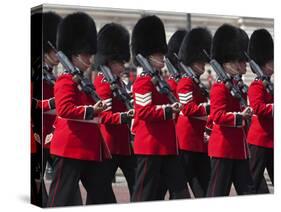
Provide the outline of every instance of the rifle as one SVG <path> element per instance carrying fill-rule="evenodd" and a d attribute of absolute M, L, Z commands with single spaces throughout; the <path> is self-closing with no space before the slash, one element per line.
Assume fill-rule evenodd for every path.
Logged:
<path fill-rule="evenodd" d="M 241 75 L 238 74 L 234 76 L 234 78 L 237 82 L 237 86 L 241 89 L 244 94 L 247 94 L 248 90 L 248 86 L 243 82 Z"/>
<path fill-rule="evenodd" d="M 96 102 L 100 101 L 101 100 L 97 93 L 96 92 L 94 87 L 90 80 L 88 78 L 84 77 L 82 72 L 77 68 L 73 66 L 73 65 L 67 57 L 62 51 L 58 51 L 52 44 L 49 40 L 48 43 L 50 46 L 54 51 L 55 52 L 58 59 L 63 66 L 66 70 L 66 72 L 67 72 L 73 75 L 74 80 L 78 83 L 78 86 L 79 90 L 83 91 L 88 95 Z"/>
<path fill-rule="evenodd" d="M 53 74 L 52 74 L 48 71 L 46 66 L 43 66 L 43 79 L 50 83 L 52 85 L 54 85 L 56 80 L 56 79 Z"/>
<path fill-rule="evenodd" d="M 169 72 L 172 76 L 173 77 L 174 77 L 176 81 L 180 81 L 179 80 L 181 77 L 180 73 L 178 71 L 171 62 L 169 58 L 167 56 L 165 59 L 165 63 L 167 68 Z"/>
<path fill-rule="evenodd" d="M 163 78 L 157 74 L 156 70 L 153 68 L 146 58 L 144 58 L 141 54 L 137 54 L 136 57 L 137 60 L 142 67 L 143 67 L 144 71 L 150 73 L 152 76 L 152 82 L 156 87 L 157 90 L 161 93 L 165 94 L 168 98 L 171 103 L 175 103 L 179 101 L 178 100 L 171 90 L 169 86 Z"/>
<path fill-rule="evenodd" d="M 194 72 L 191 67 L 187 66 L 184 65 L 182 61 L 181 61 L 176 53 L 174 53 L 174 54 L 178 61 L 180 67 L 188 77 L 192 78 L 193 81 L 199 86 L 202 93 L 205 97 L 209 99 L 209 93 L 208 89 L 200 80 Z"/>
<path fill-rule="evenodd" d="M 93 85 L 89 79 L 83 76 L 83 73 L 77 68 L 73 66 L 73 65 L 67 57 L 62 51 L 58 51 L 52 44 L 49 40 L 48 43 L 54 51 L 55 52 L 58 59 L 63 66 L 66 70 L 69 73 L 73 75 L 73 79 L 78 83 L 78 89 L 81 91 L 83 91 L 88 95 L 96 102 L 100 101 L 99 105 L 103 104 L 100 97 L 98 95 Z M 100 126 L 97 123 L 96 127 L 97 126 L 100 132 L 102 138 L 102 142 L 101 144 L 108 152 L 111 159 L 112 157 L 108 147 L 106 143 L 103 135 L 101 132 Z"/>
<path fill-rule="evenodd" d="M 215 59 L 211 59 L 209 55 L 206 50 L 203 50 L 204 54 L 206 55 L 209 60 L 209 62 L 213 69 L 216 73 L 219 79 L 224 82 L 224 83 L 228 89 L 229 89 L 232 96 L 238 98 L 242 106 L 247 107 L 247 103 L 245 99 L 243 97 L 241 92 L 232 82 L 230 78 L 223 69 L 223 68 Z"/>
<path fill-rule="evenodd" d="M 223 81 L 226 87 L 229 89 L 232 96 L 238 98 L 240 102 L 241 105 L 246 108 L 247 106 L 248 108 L 247 101 L 243 98 L 241 91 L 232 83 L 230 78 L 225 72 L 223 69 L 223 68 L 215 59 L 211 59 L 206 50 L 203 50 L 204 53 L 210 61 L 209 62 L 213 69 L 216 73 L 218 75 L 219 79 Z M 249 129 L 251 121 L 252 120 L 245 120 L 246 122 L 246 128 Z M 251 109 L 249 107 L 247 110 L 247 111 Z"/>
<path fill-rule="evenodd" d="M 245 55 L 248 59 L 252 72 L 258 76 L 258 78 L 260 78 L 261 79 L 263 83 L 266 88 L 267 92 L 270 93 L 273 97 L 274 92 L 274 88 L 273 84 L 264 73 L 263 71 L 255 61 L 251 59 L 249 55 L 245 52 L 244 53 Z"/>
<path fill-rule="evenodd" d="M 112 74 L 111 70 L 107 66 L 103 65 L 98 66 L 104 75 L 106 79 L 110 84 L 110 87 L 112 91 L 114 96 L 120 99 L 125 105 L 128 110 L 133 109 L 132 100 L 132 99 L 126 91 L 126 90 L 121 87 L 118 83 L 117 78 L 116 76 Z"/>

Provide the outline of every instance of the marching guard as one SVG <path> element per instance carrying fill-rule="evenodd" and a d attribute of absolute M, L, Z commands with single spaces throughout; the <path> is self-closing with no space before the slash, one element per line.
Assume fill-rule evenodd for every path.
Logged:
<path fill-rule="evenodd" d="M 253 177 L 254 183 L 258 193 L 269 193 L 268 187 L 264 182 L 264 172 L 266 168 L 272 184 L 274 184 L 274 168 L 273 164 L 274 152 L 274 147 L 273 138 L 274 132 L 273 115 L 274 117 L 273 108 L 274 104 L 273 99 L 273 95 L 267 90 L 266 85 L 272 75 L 274 70 L 273 63 L 273 40 L 269 32 L 263 28 L 258 30 L 254 31 L 250 39 L 249 48 L 249 55 L 251 59 L 255 61 L 262 70 L 265 75 L 264 78 L 258 77 L 252 82 L 249 88 L 248 94 L 250 106 L 253 108 L 254 114 L 252 118 L 252 123 L 249 129 L 248 136 L 248 141 L 251 154 L 250 165 Z"/>
<path fill-rule="evenodd" d="M 75 194 L 79 188 L 79 181 L 80 179 L 87 192 L 87 197 L 86 204 L 104 203 L 104 188 L 105 184 L 104 177 L 104 169 L 103 160 L 111 157 L 109 150 L 104 142 L 98 125 L 99 121 L 98 114 L 106 108 L 101 101 L 96 102 L 82 90 L 78 87 L 79 82 L 73 74 L 66 71 L 57 80 L 54 89 L 57 117 L 55 124 L 54 134 L 52 139 L 50 152 L 54 159 L 54 178 L 51 184 L 48 201 L 48 207 L 74 205 L 73 198 L 75 198 Z M 65 54 L 76 69 L 83 73 L 90 67 L 92 56 L 96 53 L 97 39 L 97 34 L 94 20 L 88 15 L 82 12 L 78 12 L 66 16 L 62 21 L 58 29 L 57 44 L 57 48 Z"/>
<path fill-rule="evenodd" d="M 144 71 L 137 78 L 133 86 L 134 104 L 135 112 L 133 129 L 135 133 L 134 147 L 134 151 L 137 158 L 136 181 L 134 192 L 132 197 L 132 201 L 145 201 L 156 200 L 159 185 L 164 181 L 170 193 L 171 199 L 187 198 L 189 195 L 184 179 L 184 174 L 177 154 L 179 154 L 175 131 L 174 115 L 179 112 L 178 102 L 170 104 L 166 95 L 157 91 L 157 87 L 153 84 L 152 80 L 153 76 Z M 152 15 L 141 18 L 134 27 L 132 34 L 132 51 L 134 63 L 138 66 L 140 66 L 135 57 L 140 54 L 147 59 L 154 69 L 156 69 L 158 75 L 164 64 L 164 56 L 167 52 L 167 46 L 164 26 L 161 20 L 156 16 Z"/>
<path fill-rule="evenodd" d="M 167 52 L 165 60 L 169 59 L 171 63 L 174 67 L 176 69 L 177 73 L 170 73 L 170 74 L 167 80 L 167 84 L 168 84 L 175 95 L 177 95 L 176 91 L 178 82 L 179 81 L 181 77 L 181 73 L 179 71 L 178 66 L 178 62 L 176 56 L 174 55 L 175 53 L 178 54 L 179 49 L 181 45 L 183 39 L 187 31 L 183 29 L 179 29 L 172 35 L 168 43 L 168 52 Z M 167 192 L 167 187 L 164 183 L 164 179 L 163 181 L 163 185 L 162 186 L 160 185 L 158 193 L 159 193 L 159 196 L 157 200 L 164 200 L 166 192 Z M 168 68 L 167 65 L 167 60 L 166 63 L 166 68 Z M 176 124 L 177 118 L 177 117 L 176 117 L 175 122 Z"/>
<path fill-rule="evenodd" d="M 135 178 L 135 159 L 132 146 L 130 132 L 130 125 L 133 115 L 133 108 L 126 108 L 126 104 L 122 100 L 113 87 L 115 82 L 126 93 L 126 87 L 120 76 L 125 70 L 124 64 L 130 60 L 130 48 L 129 44 L 130 40 L 129 32 L 121 24 L 111 23 L 102 27 L 98 33 L 97 42 L 97 52 L 95 56 L 95 65 L 99 71 L 94 83 L 98 94 L 107 106 L 106 110 L 101 113 L 101 131 L 112 155 L 112 159 L 107 162 L 108 172 L 105 177 L 109 177 L 110 188 L 109 191 L 108 202 L 116 202 L 116 199 L 112 190 L 111 183 L 114 177 L 118 167 L 120 167 L 126 179 L 128 185 L 130 196 L 132 196 Z M 116 80 L 112 82 L 108 81 L 99 66 L 106 66 L 108 72 L 110 72 Z M 126 103 L 131 104 L 131 101 Z"/>
<path fill-rule="evenodd" d="M 208 100 L 209 96 L 205 95 L 199 86 L 192 77 L 184 74 L 177 87 L 177 93 L 181 104 L 183 104 L 183 107 L 179 115 L 176 127 L 177 133 L 177 137 L 179 141 L 179 146 L 181 154 L 181 160 L 185 169 L 186 179 L 190 186 L 195 197 L 205 197 L 207 191 L 210 175 L 210 161 L 208 155 L 208 145 L 204 137 L 205 126 L 207 118 L 210 112 L 210 106 Z M 179 53 L 179 57 L 184 65 L 193 70 L 198 80 L 205 70 L 205 65 L 209 60 L 203 52 L 203 50 L 210 52 L 212 37 L 210 32 L 204 28 L 194 28 L 186 35 L 182 43 Z"/>
<path fill-rule="evenodd" d="M 220 80 L 214 83 L 210 93 L 210 114 L 213 125 L 211 134 L 209 140 L 208 149 L 208 153 L 211 158 L 211 175 L 207 195 L 208 197 L 217 196 L 225 196 L 229 195 L 232 182 L 238 194 L 238 195 L 254 193 L 254 187 L 249 165 L 249 155 L 246 137 L 245 123 L 252 117 L 252 109 L 248 107 L 242 108 L 240 100 L 232 95 L 229 89 L 224 82 Z M 218 28 L 214 36 L 212 44 L 212 56 L 223 68 L 234 85 L 233 78 L 236 74 L 241 74 L 245 71 L 246 65 L 243 46 L 241 40 L 242 35 L 238 28 L 225 24 Z"/>

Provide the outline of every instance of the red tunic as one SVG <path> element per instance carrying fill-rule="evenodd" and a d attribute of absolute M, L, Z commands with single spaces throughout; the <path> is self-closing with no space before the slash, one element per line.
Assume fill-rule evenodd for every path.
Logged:
<path fill-rule="evenodd" d="M 56 102 L 56 108 L 58 117 L 55 123 L 55 129 L 51 144 L 51 148 L 50 150 L 51 154 L 63 157 L 75 159 L 100 161 L 104 158 L 108 158 L 110 155 L 109 150 L 102 138 L 98 125 L 90 122 L 95 118 L 98 119 L 98 117 L 94 117 L 93 108 L 90 106 L 96 104 L 93 100 L 83 92 L 78 90 L 77 83 L 73 81 L 71 74 L 62 74 L 57 80 L 54 90 Z"/>
<path fill-rule="evenodd" d="M 51 110 L 55 109 L 55 98 L 53 97 L 49 99 L 39 100 L 37 100 L 36 107 L 37 108 L 41 109 L 44 111 L 42 112 L 47 112 Z"/>
<path fill-rule="evenodd" d="M 239 100 L 231 95 L 229 90 L 224 83 L 220 82 L 215 82 L 211 90 L 210 97 L 211 109 L 210 107 L 211 115 L 210 119 L 213 121 L 213 127 L 211 135 L 209 141 L 208 150 L 209 156 L 213 157 L 233 159 L 244 159 L 248 158 L 248 149 L 246 139 L 246 133 L 244 128 L 245 122 L 243 119 L 242 115 L 239 114 L 242 110 Z"/>
<path fill-rule="evenodd" d="M 40 105 L 45 107 L 42 108 L 43 116 L 42 122 L 43 130 L 43 136 L 42 141 L 44 144 L 44 148 L 50 148 L 50 143 L 45 144 L 45 139 L 47 135 L 53 131 L 53 126 L 56 116 L 55 114 L 44 113 L 46 110 L 47 105 Z M 43 80 L 42 83 L 43 83 L 42 102 L 46 104 L 48 104 L 43 100 L 47 100 L 50 99 L 54 97 L 54 86 L 46 81 L 47 80 Z"/>
<path fill-rule="evenodd" d="M 33 124 L 31 119 L 31 123 L 30 128 L 31 129 L 30 134 L 30 139 L 31 137 L 30 142 L 31 142 L 30 145 L 31 150 L 31 154 L 33 154 L 37 152 L 37 146 L 34 135 L 33 128 Z M 31 82 L 31 98 L 33 95 L 33 85 Z"/>
<path fill-rule="evenodd" d="M 197 152 L 207 152 L 208 147 L 204 140 L 204 134 L 207 116 L 207 112 L 205 106 L 207 103 L 207 99 L 203 95 L 198 85 L 194 83 L 192 79 L 188 77 L 184 77 L 179 81 L 177 89 L 177 93 L 179 97 L 180 103 L 183 103 L 183 108 L 179 115 L 176 127 L 178 142 L 179 140 L 179 147 L 181 150 Z"/>
<path fill-rule="evenodd" d="M 131 155 L 131 147 L 130 142 L 129 129 L 127 124 L 121 124 L 121 112 L 127 111 L 125 104 L 121 100 L 114 97 L 109 83 L 107 82 L 102 73 L 99 73 L 97 77 L 95 78 L 94 85 L 99 96 L 107 104 L 108 108 L 100 115 L 101 119 L 101 131 L 104 138 L 112 154 L 121 155 Z"/>
<path fill-rule="evenodd" d="M 169 102 L 168 98 L 163 94 L 159 93 L 156 88 L 151 81 L 152 77 L 149 75 L 142 73 L 136 80 L 133 87 L 133 91 L 135 112 L 134 131 L 135 135 L 134 146 L 134 150 L 135 154 L 152 155 L 174 155 L 178 154 L 178 145 L 176 140 L 174 120 L 172 119 L 167 119 L 165 111 L 166 106 Z"/>
<path fill-rule="evenodd" d="M 256 79 L 255 81 L 251 83 L 248 93 L 250 105 L 253 108 L 254 114 L 252 118 L 252 122 L 248 134 L 248 143 L 259 146 L 269 148 L 273 148 L 273 136 L 274 132 L 273 115 L 273 96 L 266 91 L 266 89 L 261 80 Z"/>
<path fill-rule="evenodd" d="M 167 82 L 171 89 L 174 93 L 176 95 L 177 86 L 177 82 L 173 77 L 169 77 L 167 81 Z"/>

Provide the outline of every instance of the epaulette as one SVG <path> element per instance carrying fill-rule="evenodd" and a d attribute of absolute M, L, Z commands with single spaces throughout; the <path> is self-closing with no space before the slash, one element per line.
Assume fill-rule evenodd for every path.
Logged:
<path fill-rule="evenodd" d="M 189 78 L 189 77 L 186 73 L 182 75 L 182 78 Z"/>
<path fill-rule="evenodd" d="M 140 75 L 140 77 L 150 76 L 152 75 L 148 72 L 144 72 L 144 70 Z"/>
<path fill-rule="evenodd" d="M 108 82 L 104 75 L 100 70 L 97 75 L 97 76 L 102 77 L 101 82 L 101 83 L 105 83 Z"/>
<path fill-rule="evenodd" d="M 217 78 L 216 81 L 218 83 L 223 83 L 223 81 L 221 79 Z"/>
<path fill-rule="evenodd" d="M 103 74 L 100 70 L 97 75 L 100 76 L 102 75 L 103 77 Z"/>

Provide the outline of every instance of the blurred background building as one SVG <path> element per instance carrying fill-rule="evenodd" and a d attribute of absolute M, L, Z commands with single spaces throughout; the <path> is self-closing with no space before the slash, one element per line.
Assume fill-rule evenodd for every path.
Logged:
<path fill-rule="evenodd" d="M 255 29 L 266 28 L 274 37 L 274 20 L 270 18 L 246 17 L 231 15 L 227 16 L 208 14 L 174 12 L 170 12 L 142 10 L 116 9 L 117 8 L 100 8 L 80 6 L 54 5 L 48 4 L 43 6 L 43 12 L 53 11 L 59 14 L 63 17 L 74 12 L 82 11 L 92 16 L 95 21 L 98 30 L 104 25 L 111 22 L 115 22 L 124 25 L 129 31 L 131 33 L 134 26 L 138 19 L 139 19 L 143 16 L 153 14 L 159 16 L 164 23 L 166 32 L 167 43 L 172 35 L 176 30 L 184 28 L 189 30 L 195 27 L 207 27 L 213 35 L 217 28 L 223 24 L 226 23 L 236 26 L 246 31 L 249 37 Z M 248 67 L 247 73 L 244 77 L 245 82 L 248 84 L 252 81 L 255 76 Z M 203 82 L 207 84 L 207 78 L 211 76 L 206 71 L 202 78 Z M 215 74 L 210 66 L 206 66 L 206 70 L 211 70 L 211 75 L 215 78 Z M 129 70 L 135 70 L 134 66 L 131 62 L 127 65 Z M 32 11 L 36 11 L 35 7 Z"/>

